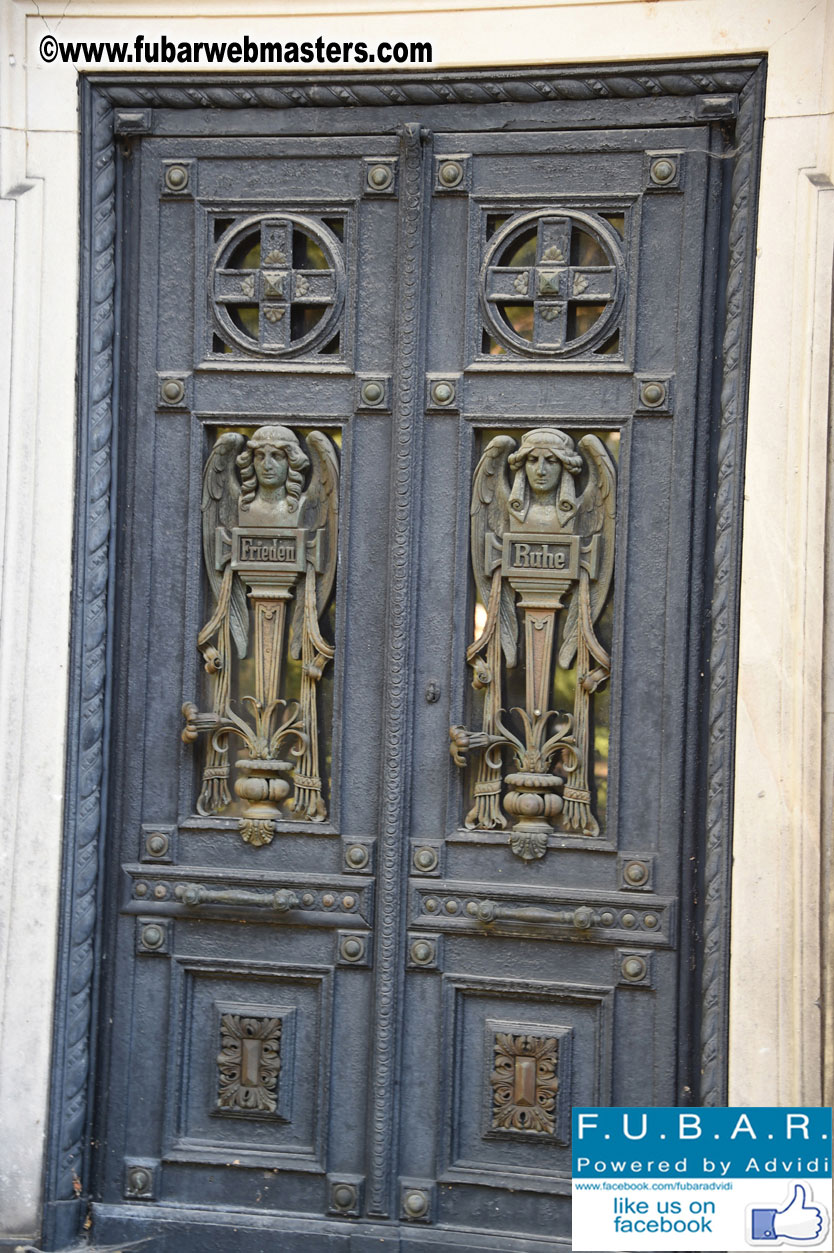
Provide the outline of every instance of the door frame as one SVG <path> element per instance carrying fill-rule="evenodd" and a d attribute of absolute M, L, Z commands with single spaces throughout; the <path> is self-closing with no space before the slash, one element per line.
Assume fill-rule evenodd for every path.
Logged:
<path fill-rule="evenodd" d="M 420 73 L 277 76 L 90 75 L 81 77 L 81 258 L 75 530 L 64 829 L 52 1067 L 44 1197 L 43 1248 L 60 1250 L 80 1234 L 89 1199 L 101 947 L 98 890 L 105 843 L 110 723 L 110 660 L 113 632 L 113 530 L 117 511 L 113 475 L 118 437 L 120 254 L 131 242 L 123 237 L 120 210 L 120 155 L 136 136 L 152 133 L 155 109 L 328 109 L 393 109 L 404 122 L 441 121 L 444 104 L 490 106 L 494 113 L 520 102 L 530 115 L 563 127 L 572 117 L 584 126 L 719 123 L 733 133 L 736 160 L 725 193 L 722 267 L 726 277 L 723 301 L 716 314 L 716 342 L 723 346 L 713 382 L 712 480 L 704 655 L 710 658 L 702 733 L 696 935 L 701 1087 L 692 1100 L 703 1105 L 726 1104 L 727 1073 L 730 883 L 743 486 L 756 220 L 766 66 L 763 55 L 638 63 Z M 395 739 L 408 734 L 399 717 L 408 680 L 410 576 L 404 575 L 391 586 L 386 726 Z M 403 419 L 394 431 L 392 553 L 410 551 L 414 453 L 413 428 Z M 420 407 L 414 350 L 402 370 L 400 408 L 405 416 Z M 386 779 L 384 811 L 398 807 L 407 781 L 402 751 Z M 418 232 L 412 227 L 412 266 L 420 268 Z M 408 246 L 408 214 L 419 215 L 420 205 L 402 208 Z"/>

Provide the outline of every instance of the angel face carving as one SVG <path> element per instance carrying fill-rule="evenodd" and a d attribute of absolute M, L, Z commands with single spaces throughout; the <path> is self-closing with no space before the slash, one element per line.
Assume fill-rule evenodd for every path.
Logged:
<path fill-rule="evenodd" d="M 247 437 L 235 431 L 218 437 L 205 466 L 202 499 L 204 560 L 216 608 L 196 640 L 211 681 L 212 710 L 203 714 L 190 701 L 183 708 L 187 723 L 182 737 L 190 743 L 204 730 L 210 735 L 197 811 L 208 816 L 225 808 L 232 800 L 228 789 L 230 736 L 242 741 L 246 752 L 236 758 L 234 790 L 247 804 L 239 827 L 243 840 L 258 846 L 272 841 L 281 804 L 293 789 L 292 812 L 302 821 L 322 821 L 326 815 L 319 764 L 317 684 L 335 649 L 321 635 L 319 623 L 332 591 L 337 558 L 338 464 L 333 443 L 318 430 L 308 434 L 306 452 L 294 431 L 282 425 L 267 425 Z M 255 691 L 232 698 L 233 643 L 240 659 L 254 653 Z M 300 700 L 288 702 L 283 693 L 286 621 L 289 612 L 289 655 L 302 662 Z M 291 759 L 280 756 L 288 747 Z"/>
<path fill-rule="evenodd" d="M 561 431 L 545 428 L 539 431 L 528 432 L 523 438 L 517 451 L 508 456 L 509 467 L 516 472 L 509 502 L 510 525 L 521 530 L 559 531 L 568 529 L 576 513 L 576 497 L 573 480 L 583 467 L 582 459 L 574 450 L 573 441 Z"/>
<path fill-rule="evenodd" d="M 471 550 L 474 576 L 487 615 L 483 631 L 468 649 L 467 658 L 474 671 L 473 686 L 483 693 L 483 726 L 478 733 L 459 726 L 451 728 L 451 752 L 460 766 L 471 749 L 478 754 L 473 806 L 465 818 L 467 828 L 507 827 L 501 806 L 504 784 L 503 809 L 516 820 L 509 838 L 513 851 L 526 860 L 543 856 L 556 818 L 564 832 L 593 836 L 600 834 L 588 782 L 590 705 L 594 693 L 609 677 L 609 657 L 593 629 L 609 593 L 613 573 L 617 471 L 599 438 L 588 434 L 576 445 L 569 435 L 553 427 L 526 432 L 518 445 L 510 436 L 497 436 L 488 445 L 475 471 L 471 511 Z M 573 712 L 550 709 L 557 627 L 560 631 L 556 665 L 566 671 L 577 665 Z M 516 730 L 509 724 L 502 698 L 503 669 L 514 669 L 521 659 L 525 668 L 525 708 L 515 708 Z M 518 769 L 504 777 L 501 754 L 504 745 L 513 749 Z M 519 618 L 525 633 L 519 638 Z"/>
<path fill-rule="evenodd" d="M 310 463 L 293 432 L 281 425 L 261 427 L 247 442 L 246 448 L 237 458 L 241 482 L 239 516 L 241 525 L 264 526 L 288 525 L 297 521 L 304 474 Z"/>

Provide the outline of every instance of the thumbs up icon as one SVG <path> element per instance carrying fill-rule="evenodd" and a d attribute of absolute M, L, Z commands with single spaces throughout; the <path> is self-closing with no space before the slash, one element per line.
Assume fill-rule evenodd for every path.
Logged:
<path fill-rule="evenodd" d="M 807 1185 L 796 1183 L 786 1204 L 780 1209 L 754 1208 L 751 1212 L 751 1233 L 752 1241 L 790 1242 L 800 1244 L 820 1241 L 824 1226 L 823 1209 L 809 1202 Z"/>

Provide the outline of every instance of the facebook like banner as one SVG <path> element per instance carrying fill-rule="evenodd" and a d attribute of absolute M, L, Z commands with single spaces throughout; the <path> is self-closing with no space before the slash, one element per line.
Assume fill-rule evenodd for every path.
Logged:
<path fill-rule="evenodd" d="M 572 1156 L 573 1248 L 578 1253 L 692 1251 L 795 1248 L 831 1251 L 832 1110 L 811 1108 L 577 1108 L 573 1110 Z"/>

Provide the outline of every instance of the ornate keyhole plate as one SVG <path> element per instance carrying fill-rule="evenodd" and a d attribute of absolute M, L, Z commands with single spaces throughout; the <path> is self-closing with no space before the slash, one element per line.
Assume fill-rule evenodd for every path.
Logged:
<path fill-rule="evenodd" d="M 488 334 L 510 350 L 527 355 L 563 357 L 594 349 L 605 342 L 616 330 L 624 286 L 624 263 L 618 234 L 603 218 L 576 210 L 534 211 L 512 217 L 489 240 L 481 271 L 481 303 Z"/>
<path fill-rule="evenodd" d="M 211 281 L 214 315 L 224 341 L 251 354 L 286 358 L 331 349 L 344 303 L 345 277 L 343 250 L 335 232 L 322 221 L 292 213 L 250 217 L 231 226 L 220 239 L 212 266 Z"/>

